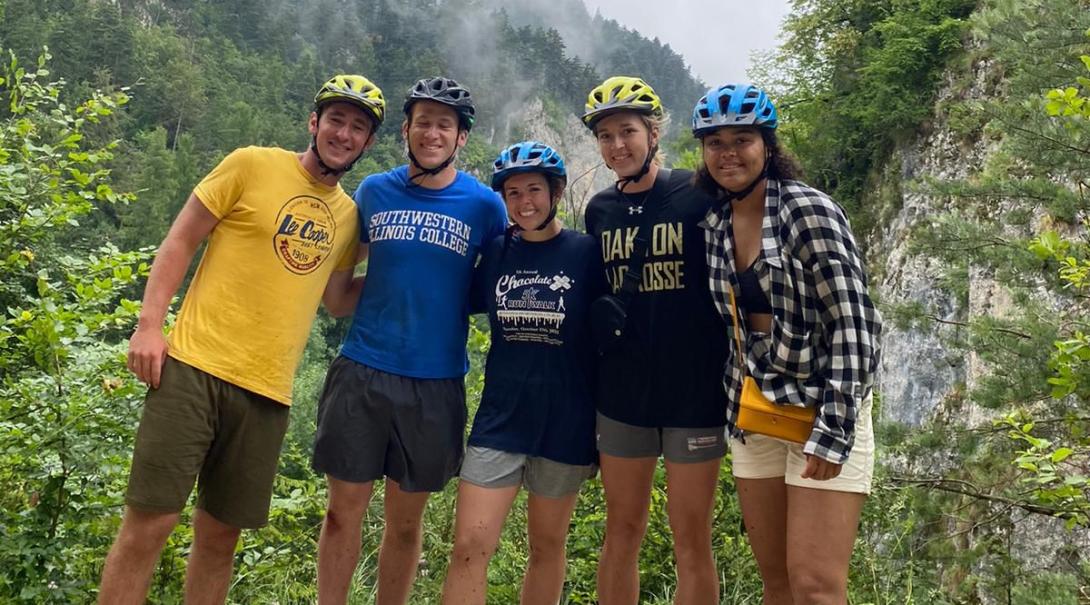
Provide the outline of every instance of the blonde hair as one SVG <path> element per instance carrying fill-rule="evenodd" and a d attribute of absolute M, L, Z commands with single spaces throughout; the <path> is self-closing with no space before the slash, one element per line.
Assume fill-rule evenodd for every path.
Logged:
<path fill-rule="evenodd" d="M 658 136 L 660 144 L 669 125 L 670 116 L 664 109 L 661 114 L 657 115 L 642 114 L 641 119 L 650 132 L 655 132 Z M 652 159 L 652 163 L 660 167 L 665 166 L 666 156 L 661 144 L 657 146 L 655 155 Z"/>

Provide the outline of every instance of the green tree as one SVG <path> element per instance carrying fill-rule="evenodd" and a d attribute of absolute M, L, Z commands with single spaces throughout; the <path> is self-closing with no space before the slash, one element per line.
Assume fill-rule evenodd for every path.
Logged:
<path fill-rule="evenodd" d="M 942 279 L 966 302 L 969 271 L 992 283 L 1010 302 L 998 316 L 970 315 L 965 309 L 947 346 L 976 358 L 978 372 L 970 386 L 943 404 L 947 414 L 973 406 L 990 411 L 996 421 L 979 426 L 952 425 L 940 418 L 917 436 L 903 435 L 897 446 L 912 457 L 940 449 L 957 459 L 956 467 L 941 474 L 922 470 L 900 479 L 903 485 L 923 485 L 930 490 L 925 517 L 956 509 L 962 530 L 949 537 L 937 525 L 930 539 L 935 556 L 945 556 L 947 581 L 956 593 L 1021 594 L 1026 603 L 1074 602 L 1073 590 L 1065 600 L 1050 600 L 1025 573 L 1011 546 L 1028 518 L 1042 516 L 1063 520 L 1068 528 L 1084 531 L 1090 524 L 1090 488 L 1085 473 L 1090 460 L 1090 404 L 1085 333 L 1090 314 L 1086 301 L 1086 191 L 1090 176 L 1090 121 L 1081 113 L 1087 66 L 1081 56 L 1090 53 L 1088 3 L 1050 0 L 992 0 L 973 16 L 972 27 L 979 45 L 974 57 L 988 66 L 981 80 L 994 86 L 987 95 L 948 104 L 950 120 L 968 144 L 989 146 L 986 161 L 963 180 L 922 182 L 925 192 L 952 200 L 945 211 L 926 217 L 915 230 L 916 251 L 941 261 L 947 275 Z M 1090 567 L 1075 552 L 1065 552 L 1070 565 L 1057 570 L 1056 585 L 1090 586 Z M 925 328 L 937 312 L 925 309 L 918 317 Z M 987 572 L 981 572 L 981 561 L 988 561 Z"/>
<path fill-rule="evenodd" d="M 0 75 L 0 93 L 5 102 L 0 118 L 0 270 L 5 277 L 0 294 L 0 468 L 0 563 L 6 571 L 0 579 L 0 601 L 69 603 L 90 600 L 102 554 L 113 531 L 107 526 L 116 515 L 139 388 L 127 377 L 120 341 L 133 323 L 139 305 L 125 297 L 147 269 L 147 251 L 124 252 L 107 243 L 81 237 L 81 221 L 98 206 L 128 203 L 133 197 L 112 191 L 107 165 L 116 144 L 89 145 L 95 126 L 128 100 L 124 91 L 94 94 L 83 100 L 64 99 L 64 81 L 50 81 L 46 54 L 29 71 L 21 67 L 12 52 Z"/>

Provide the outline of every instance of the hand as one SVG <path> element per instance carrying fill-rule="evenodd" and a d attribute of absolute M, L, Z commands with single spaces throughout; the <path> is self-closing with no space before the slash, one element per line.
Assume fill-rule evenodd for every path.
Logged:
<path fill-rule="evenodd" d="M 138 327 L 130 339 L 127 361 L 128 368 L 136 375 L 138 379 L 155 389 L 159 387 L 162 370 L 166 360 L 169 346 L 160 328 L 152 328 Z"/>
<path fill-rule="evenodd" d="M 806 454 L 806 466 L 801 475 L 803 479 L 811 479 L 819 481 L 823 481 L 835 478 L 839 475 L 842 469 L 842 465 L 833 463 L 813 455 Z"/>

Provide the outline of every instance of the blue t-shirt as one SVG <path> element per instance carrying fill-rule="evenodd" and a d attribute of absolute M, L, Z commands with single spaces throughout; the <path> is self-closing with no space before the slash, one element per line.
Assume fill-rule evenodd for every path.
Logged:
<path fill-rule="evenodd" d="M 363 290 L 340 354 L 363 364 L 395 375 L 431 379 L 463 377 L 469 369 L 465 346 L 468 332 L 467 301 L 474 266 L 483 245 L 502 233 L 507 223 L 505 207 L 497 194 L 461 170 L 451 184 L 439 190 L 409 185 L 407 165 L 383 173 L 371 175 L 360 184 L 354 196 L 360 211 L 361 240 L 369 245 L 369 257 Z"/>
<path fill-rule="evenodd" d="M 487 358 L 484 389 L 469 439 L 469 444 L 545 458 L 566 464 L 587 465 L 596 461 L 594 388 L 597 353 L 590 336 L 588 311 L 591 301 L 608 291 L 596 238 L 565 229 L 555 237 L 543 242 L 528 242 L 516 237 L 504 252 L 504 237 L 495 238 L 486 248 L 475 279 L 472 296 L 474 310 L 487 310 L 491 329 L 491 347 Z"/>

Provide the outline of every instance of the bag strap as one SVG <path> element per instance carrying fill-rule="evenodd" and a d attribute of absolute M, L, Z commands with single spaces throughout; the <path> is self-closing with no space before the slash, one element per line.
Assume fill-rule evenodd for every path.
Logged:
<path fill-rule="evenodd" d="M 731 302 L 732 316 L 735 340 L 737 348 L 737 354 L 743 373 L 744 377 L 748 375 L 747 369 L 747 365 L 744 358 L 745 352 L 742 347 L 741 334 L 738 318 L 738 312 L 735 295 L 732 287 L 728 282 L 727 287 L 728 294 Z"/>
<path fill-rule="evenodd" d="M 621 302 L 626 308 L 637 291 L 642 281 L 642 272 L 650 246 L 651 240 L 650 233 L 661 208 L 667 205 L 666 193 L 673 170 L 663 168 L 659 168 L 655 181 L 649 193 L 645 203 L 646 208 L 643 217 L 638 226 L 638 231 L 634 241 L 633 253 L 623 276 L 621 285 L 616 295 Z M 654 204 L 659 199 L 660 203 Z"/>

